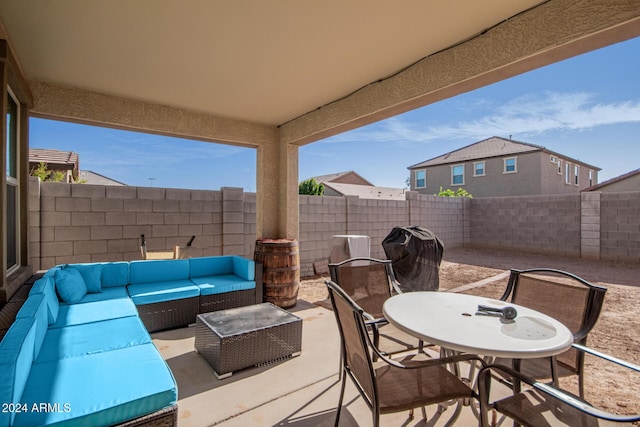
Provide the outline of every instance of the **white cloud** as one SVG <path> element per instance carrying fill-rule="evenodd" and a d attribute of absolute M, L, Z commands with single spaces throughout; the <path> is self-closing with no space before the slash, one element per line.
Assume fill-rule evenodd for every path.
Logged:
<path fill-rule="evenodd" d="M 541 94 L 523 95 L 508 102 L 494 107 L 492 111 L 486 111 L 485 115 L 476 119 L 434 126 L 427 126 L 415 121 L 416 113 L 411 116 L 415 118 L 410 121 L 399 116 L 350 132 L 330 138 L 325 142 L 350 142 L 365 141 L 369 142 L 422 143 L 438 140 L 457 139 L 477 140 L 496 135 L 501 136 L 516 135 L 520 138 L 552 131 L 579 131 L 601 126 L 628 123 L 640 123 L 640 100 L 607 103 L 597 102 L 594 95 L 582 92 L 569 93 L 545 92 Z"/>

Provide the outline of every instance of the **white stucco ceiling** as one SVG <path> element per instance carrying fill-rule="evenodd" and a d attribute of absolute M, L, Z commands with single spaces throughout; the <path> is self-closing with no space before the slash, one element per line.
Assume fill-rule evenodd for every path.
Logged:
<path fill-rule="evenodd" d="M 346 95 L 367 84 L 390 75 L 424 57 L 467 39 L 504 20 L 541 2 L 537 0 L 404 0 L 400 2 L 360 0 L 181 0 L 0 0 L 0 13 L 10 41 L 28 79 L 115 95 L 267 125 L 279 125 Z"/>

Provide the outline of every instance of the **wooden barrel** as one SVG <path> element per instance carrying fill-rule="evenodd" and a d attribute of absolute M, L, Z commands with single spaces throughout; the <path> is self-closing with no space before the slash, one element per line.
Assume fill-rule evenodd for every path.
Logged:
<path fill-rule="evenodd" d="M 297 301 L 300 281 L 299 261 L 298 242 L 294 239 L 261 239 L 256 241 L 254 257 L 255 261 L 263 264 L 263 288 L 264 300 L 282 308 L 290 308 L 296 305 Z"/>

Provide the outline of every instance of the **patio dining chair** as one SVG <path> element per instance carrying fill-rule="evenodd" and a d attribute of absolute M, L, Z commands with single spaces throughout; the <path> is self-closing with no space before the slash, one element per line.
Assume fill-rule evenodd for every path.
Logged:
<path fill-rule="evenodd" d="M 488 427 L 495 424 L 499 413 L 524 426 L 555 426 L 559 425 L 588 427 L 640 421 L 640 414 L 630 415 L 623 415 L 611 413 L 591 404 L 584 399 L 552 385 L 539 382 L 507 366 L 490 365 L 480 370 L 478 379 L 480 399 L 480 415 L 482 427 Z M 573 350 L 582 354 L 590 354 L 603 360 L 609 367 L 623 371 L 628 375 L 633 374 L 633 385 L 640 379 L 640 366 L 635 365 L 579 344 L 573 344 Z M 491 387 L 496 375 L 509 378 L 511 382 L 517 385 L 512 391 L 505 396 L 503 390 L 492 395 Z M 505 420 L 500 419 L 502 426 Z M 494 415 L 489 419 L 490 412 Z"/>
<path fill-rule="evenodd" d="M 373 344 L 387 354 L 392 354 L 416 349 L 423 350 L 423 342 L 403 332 L 387 322 L 383 313 L 383 303 L 393 295 L 401 293 L 393 271 L 391 261 L 364 257 L 358 257 L 345 260 L 338 263 L 329 264 L 331 280 L 342 288 L 350 298 L 358 304 L 364 311 L 365 323 L 369 328 L 373 336 Z M 379 343 L 381 335 L 383 339 L 383 344 Z"/>
<path fill-rule="evenodd" d="M 351 378 L 355 386 L 372 412 L 374 426 L 379 426 L 380 415 L 408 410 L 458 399 L 470 399 L 477 398 L 477 394 L 453 372 L 447 369 L 448 364 L 456 366 L 459 361 L 476 361 L 483 366 L 484 362 L 476 356 L 467 354 L 453 357 L 415 361 L 411 357 L 401 360 L 392 360 L 378 350 L 373 344 L 366 328 L 364 310 L 360 307 L 334 282 L 326 281 L 340 335 L 343 358 L 341 389 L 336 413 L 335 426 L 339 425 L 340 415 L 346 384 L 347 377 Z M 372 354 L 376 354 L 380 360 L 374 369 Z M 460 400 L 450 422 L 459 414 Z"/>
<path fill-rule="evenodd" d="M 501 299 L 537 310 L 558 320 L 568 327 L 574 337 L 574 343 L 586 345 L 588 335 L 595 325 L 601 312 L 604 298 L 607 288 L 594 285 L 575 275 L 564 271 L 545 268 L 523 270 L 512 270 L 507 287 Z M 584 398 L 584 353 L 572 348 L 561 354 L 550 358 L 520 360 L 498 359 L 494 363 L 510 365 L 515 369 L 531 378 L 537 379 L 550 378 L 553 384 L 558 385 L 558 378 L 577 375 L 579 386 L 579 395 Z"/>

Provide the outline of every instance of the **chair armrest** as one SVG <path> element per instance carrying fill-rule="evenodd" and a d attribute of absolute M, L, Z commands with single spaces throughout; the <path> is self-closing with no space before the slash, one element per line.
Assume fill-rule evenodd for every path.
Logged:
<path fill-rule="evenodd" d="M 571 345 L 578 350 L 595 356 L 621 366 L 635 371 L 640 373 L 640 366 L 634 364 L 615 357 L 591 348 L 587 347 L 583 345 L 575 343 Z"/>

